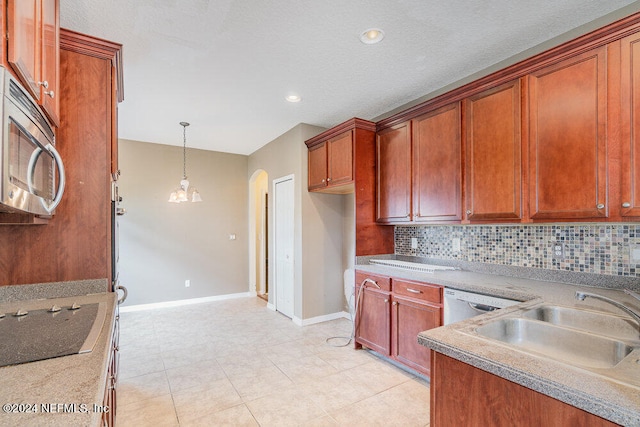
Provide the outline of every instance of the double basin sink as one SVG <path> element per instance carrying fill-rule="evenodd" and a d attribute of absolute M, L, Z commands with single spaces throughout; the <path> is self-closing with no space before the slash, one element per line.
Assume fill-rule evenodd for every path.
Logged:
<path fill-rule="evenodd" d="M 640 336 L 638 324 L 631 318 L 603 312 L 546 304 L 537 306 L 494 319 L 476 328 L 475 332 L 482 337 L 501 342 L 517 350 L 534 355 L 548 358 L 629 384 L 640 387 Z"/>

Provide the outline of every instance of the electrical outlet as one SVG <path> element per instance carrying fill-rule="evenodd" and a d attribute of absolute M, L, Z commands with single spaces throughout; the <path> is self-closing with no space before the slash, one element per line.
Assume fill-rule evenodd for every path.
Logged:
<path fill-rule="evenodd" d="M 185 287 L 188 287 L 186 288 L 190 287 L 190 280 L 188 279 L 186 280 L 185 281 Z"/>
<path fill-rule="evenodd" d="M 565 258 L 565 249 L 563 244 L 561 243 L 556 243 L 554 244 L 553 245 L 553 259 L 556 259 L 561 260 Z"/>
<path fill-rule="evenodd" d="M 411 238 L 411 249 L 417 249 L 418 245 L 417 242 L 417 238 Z"/>
<path fill-rule="evenodd" d="M 461 250 L 460 239 L 458 238 L 453 238 L 452 241 L 452 251 L 455 252 L 460 252 Z"/>
<path fill-rule="evenodd" d="M 631 245 L 630 248 L 630 261 L 635 262 L 640 262 L 640 245 Z"/>
<path fill-rule="evenodd" d="M 236 240 L 236 234 L 230 234 L 229 236 L 229 240 Z"/>

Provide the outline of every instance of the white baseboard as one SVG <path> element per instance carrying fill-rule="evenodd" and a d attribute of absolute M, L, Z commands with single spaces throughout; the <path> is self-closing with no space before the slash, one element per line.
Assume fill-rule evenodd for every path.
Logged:
<path fill-rule="evenodd" d="M 306 326 L 333 320 L 344 318 L 350 319 L 349 313 L 342 311 L 343 312 L 338 312 L 306 319 L 302 319 L 295 317 L 291 320 L 297 325 L 302 326 Z"/>
<path fill-rule="evenodd" d="M 125 306 L 119 308 L 119 312 L 131 312 L 149 310 L 159 308 L 163 308 L 197 304 L 207 302 L 217 301 L 240 298 L 255 296 L 256 295 L 251 295 L 251 292 L 242 292 L 244 293 L 239 293 L 205 297 L 189 299 L 170 301 L 155 303 Z"/>

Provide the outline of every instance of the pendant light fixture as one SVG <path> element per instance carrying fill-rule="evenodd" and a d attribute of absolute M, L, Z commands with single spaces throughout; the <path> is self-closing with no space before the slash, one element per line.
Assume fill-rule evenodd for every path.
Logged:
<path fill-rule="evenodd" d="M 174 203 L 178 203 L 190 201 L 193 202 L 200 202 L 203 200 L 195 187 L 191 187 L 186 174 L 186 127 L 190 125 L 188 122 L 180 122 L 180 125 L 183 126 L 183 177 L 178 188 L 171 193 L 168 202 Z"/>

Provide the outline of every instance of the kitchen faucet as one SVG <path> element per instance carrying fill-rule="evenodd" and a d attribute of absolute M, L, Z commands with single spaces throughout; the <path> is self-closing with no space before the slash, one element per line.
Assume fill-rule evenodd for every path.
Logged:
<path fill-rule="evenodd" d="M 640 314 L 624 304 L 609 298 L 596 294 L 586 292 L 576 291 L 575 298 L 580 301 L 584 301 L 588 297 L 601 300 L 609 303 L 619 308 L 627 313 L 633 317 L 633 318 L 640 327 Z M 640 294 L 624 288 L 624 292 L 628 295 L 632 296 L 640 301 Z"/>

